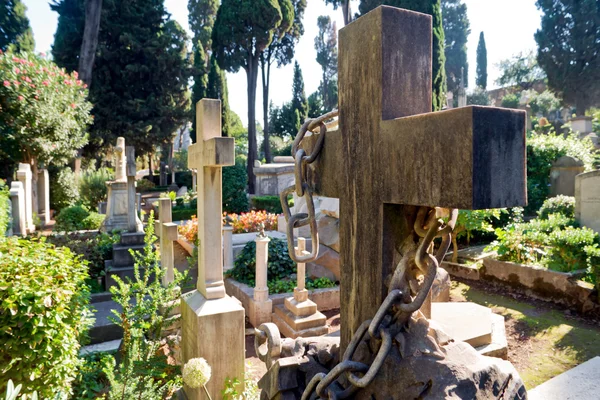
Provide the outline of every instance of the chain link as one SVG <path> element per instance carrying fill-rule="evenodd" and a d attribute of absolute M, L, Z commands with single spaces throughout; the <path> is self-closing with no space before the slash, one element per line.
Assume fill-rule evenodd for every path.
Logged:
<path fill-rule="evenodd" d="M 288 252 L 292 260 L 298 263 L 305 263 L 313 261 L 318 258 L 318 252 L 319 244 L 317 223 L 312 191 L 307 181 L 307 166 L 315 161 L 318 157 L 322 149 L 328 127 L 332 127 L 334 124 L 326 125 L 325 121 L 329 120 L 338 116 L 338 111 L 336 110 L 314 119 L 307 119 L 301 127 L 292 145 L 292 154 L 294 158 L 295 168 L 295 184 L 282 191 L 280 198 L 284 216 L 287 223 L 287 234 Z M 294 229 L 309 225 L 311 235 L 312 249 L 310 253 L 305 255 L 296 254 L 294 247 L 295 242 L 294 233 Z M 299 213 L 292 215 L 288 202 L 288 196 L 295 192 L 298 197 L 304 197 L 307 207 L 308 213 Z M 307 132 L 315 129 L 319 127 L 319 135 L 311 153 L 307 155 L 305 150 L 299 147 Z"/>

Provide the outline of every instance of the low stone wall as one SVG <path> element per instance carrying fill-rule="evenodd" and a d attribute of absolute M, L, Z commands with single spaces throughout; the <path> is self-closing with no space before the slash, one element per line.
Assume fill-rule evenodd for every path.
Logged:
<path fill-rule="evenodd" d="M 579 273 L 575 272 L 566 273 L 551 270 L 537 266 L 527 265 L 497 260 L 492 258 L 485 258 L 482 266 L 458 264 L 444 261 L 441 265 L 453 276 L 467 279 L 485 281 L 495 285 L 513 288 L 533 298 L 573 307 L 582 313 L 587 314 L 600 315 L 600 305 L 598 301 L 598 296 L 592 284 L 578 280 Z"/>

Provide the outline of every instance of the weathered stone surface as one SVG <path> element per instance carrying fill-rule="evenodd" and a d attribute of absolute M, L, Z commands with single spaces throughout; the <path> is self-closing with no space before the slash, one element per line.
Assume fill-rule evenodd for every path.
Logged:
<path fill-rule="evenodd" d="M 440 267 L 437 271 L 435 279 L 431 289 L 432 297 L 432 302 L 449 302 L 450 300 L 451 279 L 447 271 Z"/>
<path fill-rule="evenodd" d="M 600 357 L 596 357 L 576 367 L 557 376 L 529 391 L 527 396 L 531 400 L 568 400 L 597 399 L 600 393 Z"/>
<path fill-rule="evenodd" d="M 470 344 L 475 347 L 486 345 L 492 342 L 492 314 L 491 309 L 474 303 L 466 302 L 463 303 L 457 302 L 451 303 L 432 303 L 432 320 L 436 322 L 450 337 L 457 341 L 463 341 Z"/>
<path fill-rule="evenodd" d="M 339 199 L 326 197 L 321 197 L 320 207 L 321 213 L 327 216 L 339 219 Z"/>
<path fill-rule="evenodd" d="M 590 228 L 599 233 L 600 233 L 600 169 L 575 176 L 575 192 L 576 208 L 575 212 L 576 218 L 581 225 Z"/>
<path fill-rule="evenodd" d="M 330 271 L 335 276 L 335 280 L 339 280 L 341 275 L 340 270 L 340 257 L 339 253 L 328 247 L 323 245 L 319 245 L 319 251 L 318 258 L 311 264 L 315 264 L 323 267 Z"/>
<path fill-rule="evenodd" d="M 319 242 L 324 245 L 330 248 L 339 253 L 340 249 L 339 240 L 339 219 L 325 215 L 322 215 L 318 221 Z M 323 212 L 323 209 L 320 210 Z"/>
<path fill-rule="evenodd" d="M 575 180 L 576 176 L 584 172 L 585 168 L 583 162 L 570 156 L 562 156 L 552 164 L 552 168 L 550 174 L 550 192 L 552 196 L 563 195 L 570 196 L 574 196 L 575 192 Z"/>

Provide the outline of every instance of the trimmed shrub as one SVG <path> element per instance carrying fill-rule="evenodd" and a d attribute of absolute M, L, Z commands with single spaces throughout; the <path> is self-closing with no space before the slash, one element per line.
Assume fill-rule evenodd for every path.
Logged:
<path fill-rule="evenodd" d="M 586 247 L 592 245 L 599 240 L 596 233 L 588 228 L 578 228 L 568 227 L 563 230 L 556 230 L 550 233 L 548 241 L 548 252 L 545 261 L 545 265 L 551 269 L 566 272 L 585 269 L 588 268 L 587 260 L 588 256 L 585 250 Z"/>
<path fill-rule="evenodd" d="M 268 257 L 267 280 L 274 281 L 287 278 L 292 274 L 296 273 L 296 265 L 289 255 L 286 241 L 280 239 L 272 238 L 268 246 Z M 253 283 L 255 279 L 256 261 L 256 242 L 252 241 L 247 243 L 238 256 L 235 261 L 235 266 L 230 272 L 230 276 L 234 279 L 240 282 L 249 284 Z"/>
<path fill-rule="evenodd" d="M 52 398 L 59 393 L 68 394 L 79 363 L 80 340 L 84 337 L 90 324 L 88 304 L 90 295 L 84 280 L 88 277 L 86 263 L 66 248 L 58 248 L 43 241 L 10 238 L 0 238 L 0 293 L 1 311 L 0 317 L 0 392 L 5 391 L 9 378 L 16 382 L 26 382 L 25 395 L 37 391 L 40 398 Z"/>
<path fill-rule="evenodd" d="M 172 217 L 173 221 L 177 221 L 188 220 L 192 219 L 192 216 L 195 216 L 197 213 L 197 208 L 185 207 L 173 207 L 172 212 Z"/>
<path fill-rule="evenodd" d="M 107 199 L 107 189 L 106 182 L 114 179 L 114 175 L 112 171 L 106 168 L 101 168 L 97 170 L 90 170 L 83 173 L 80 178 L 79 185 L 79 191 L 81 202 L 91 210 L 97 211 L 98 203 Z"/>
<path fill-rule="evenodd" d="M 279 196 L 256 196 L 251 198 L 252 209 L 257 210 L 264 210 L 270 213 L 280 214 L 283 212 Z"/>
<path fill-rule="evenodd" d="M 502 107 L 507 108 L 518 109 L 519 107 L 520 99 L 518 95 L 516 94 L 508 94 L 502 98 L 502 104 L 501 102 Z"/>
<path fill-rule="evenodd" d="M 548 219 L 551 214 L 561 214 L 571 219 L 575 219 L 575 197 L 560 195 L 555 197 L 549 198 L 545 200 L 542 206 L 538 211 L 539 218 L 544 219 Z"/>
<path fill-rule="evenodd" d="M 175 172 L 175 183 L 180 187 L 185 186 L 189 189 L 193 188 L 192 187 L 192 172 L 189 170 L 184 170 L 186 171 L 181 171 Z"/>
<path fill-rule="evenodd" d="M 10 221 L 10 200 L 9 191 L 5 181 L 0 179 L 0 237 L 6 236 L 6 233 L 9 227 Z"/>
<path fill-rule="evenodd" d="M 245 166 L 237 163 L 235 166 L 223 168 L 222 175 L 223 188 L 222 203 L 223 211 L 230 213 L 239 213 L 248 211 L 249 206 L 246 189 L 248 179 Z"/>
<path fill-rule="evenodd" d="M 74 173 L 69 166 L 61 169 L 49 168 L 50 176 L 50 200 L 51 208 L 57 211 L 59 211 L 66 207 L 72 206 L 78 202 L 80 197 L 79 188 L 76 182 L 76 178 Z"/>
<path fill-rule="evenodd" d="M 56 218 L 55 231 L 63 231 L 94 230 L 99 229 L 104 220 L 105 216 L 94 212 L 90 212 L 87 208 L 81 205 L 75 205 L 75 206 L 64 208 L 60 212 Z"/>
<path fill-rule="evenodd" d="M 136 192 L 141 193 L 146 192 L 152 190 L 155 186 L 155 184 L 151 181 L 145 178 L 136 181 Z"/>

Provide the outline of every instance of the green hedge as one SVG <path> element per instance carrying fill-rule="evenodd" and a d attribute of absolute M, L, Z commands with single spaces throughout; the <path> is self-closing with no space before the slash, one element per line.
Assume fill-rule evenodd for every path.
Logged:
<path fill-rule="evenodd" d="M 73 206 L 62 209 L 55 219 L 56 223 L 54 227 L 54 231 L 68 231 L 66 232 L 82 230 L 95 230 L 99 229 L 106 216 L 90 211 L 85 207 L 80 205 Z"/>
<path fill-rule="evenodd" d="M 4 392 L 9 379 L 16 383 L 23 383 L 26 395 L 36 391 L 41 399 L 53 398 L 58 393 L 68 393 L 79 363 L 80 340 L 85 334 L 90 324 L 88 304 L 90 295 L 84 280 L 88 277 L 86 263 L 66 248 L 56 248 L 46 242 L 12 238 L 0 238 L 0 302 L 2 311 L 0 317 L 0 392 Z"/>
<path fill-rule="evenodd" d="M 252 209 L 257 210 L 264 210 L 271 213 L 280 214 L 283 212 L 279 196 L 256 196 L 251 198 Z"/>
<path fill-rule="evenodd" d="M 49 168 L 50 190 L 50 204 L 51 208 L 58 212 L 64 208 L 75 204 L 80 200 L 79 187 L 76 182 L 76 178 L 74 173 L 69 166 L 61 169 L 54 167 Z"/>
<path fill-rule="evenodd" d="M 0 237 L 4 237 L 9 227 L 10 221 L 10 200 L 9 191 L 7 186 L 4 181 L 0 179 Z"/>
<path fill-rule="evenodd" d="M 191 219 L 192 216 L 197 215 L 197 208 L 187 207 L 177 207 L 177 206 L 172 208 L 172 220 L 175 221 L 187 220 Z"/>
<path fill-rule="evenodd" d="M 97 170 L 89 170 L 84 172 L 81 176 L 79 182 L 79 193 L 81 202 L 91 210 L 96 211 L 99 202 L 107 200 L 107 187 L 106 182 L 114 179 L 114 175 L 113 171 L 107 168 L 101 168 Z"/>
<path fill-rule="evenodd" d="M 248 179 L 246 169 L 244 165 L 236 163 L 235 166 L 223 168 L 222 176 L 223 188 L 222 203 L 223 211 L 229 213 L 235 213 L 248 212 L 249 206 L 246 190 Z"/>
<path fill-rule="evenodd" d="M 268 246 L 268 259 L 267 280 L 272 281 L 288 278 L 292 274 L 296 273 L 296 265 L 289 255 L 286 241 L 281 239 L 272 238 Z M 230 272 L 231 277 L 240 282 L 249 284 L 253 282 L 255 278 L 256 262 L 256 241 L 250 241 L 244 247 L 236 259 L 234 268 Z"/>

